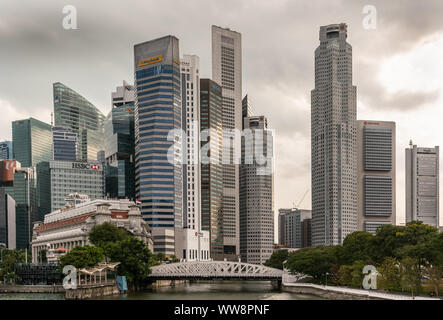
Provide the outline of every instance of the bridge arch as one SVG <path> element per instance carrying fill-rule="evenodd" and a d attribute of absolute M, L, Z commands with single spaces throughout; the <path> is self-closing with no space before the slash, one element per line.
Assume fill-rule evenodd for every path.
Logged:
<path fill-rule="evenodd" d="M 285 271 L 264 266 L 239 262 L 219 261 L 190 261 L 188 262 L 184 262 L 165 264 L 151 267 L 151 271 L 150 278 L 154 280 L 177 280 L 181 279 L 212 280 L 281 280 Z"/>

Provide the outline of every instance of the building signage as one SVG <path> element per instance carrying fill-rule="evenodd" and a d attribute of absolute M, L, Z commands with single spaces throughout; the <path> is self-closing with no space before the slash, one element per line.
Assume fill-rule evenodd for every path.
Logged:
<path fill-rule="evenodd" d="M 138 66 L 140 67 L 152 64 L 157 63 L 162 61 L 162 56 L 158 56 L 156 57 L 155 57 L 139 61 Z"/>
<path fill-rule="evenodd" d="M 72 164 L 72 168 L 75 169 L 92 170 L 100 170 L 101 166 L 98 164 L 81 163 L 73 162 Z"/>
<path fill-rule="evenodd" d="M 5 160 L 0 162 L 1 171 L 0 172 L 0 178 L 1 182 L 13 182 L 14 180 L 14 174 L 17 168 L 18 170 L 20 166 L 17 166 L 17 162 L 13 160 Z"/>

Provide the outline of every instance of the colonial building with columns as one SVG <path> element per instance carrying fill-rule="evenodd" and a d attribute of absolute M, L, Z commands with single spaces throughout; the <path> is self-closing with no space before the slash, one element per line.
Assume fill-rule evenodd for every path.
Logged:
<path fill-rule="evenodd" d="M 126 199 L 114 200 L 98 200 L 90 201 L 88 196 L 77 194 L 71 194 L 66 200 L 66 206 L 49 214 L 45 215 L 44 222 L 37 222 L 34 224 L 32 245 L 32 260 L 34 264 L 40 262 L 41 250 L 46 250 L 48 262 L 56 262 L 59 256 L 68 252 L 76 246 L 90 244 L 88 235 L 91 229 L 96 225 L 100 225 L 107 222 L 126 229 L 139 239 L 143 241 L 148 245 L 149 249 L 153 252 L 153 242 L 149 225 L 143 219 L 139 207 L 133 202 Z"/>

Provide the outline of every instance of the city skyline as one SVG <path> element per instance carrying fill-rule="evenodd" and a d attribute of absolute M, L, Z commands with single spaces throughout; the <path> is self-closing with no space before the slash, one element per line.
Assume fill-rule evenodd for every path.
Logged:
<path fill-rule="evenodd" d="M 210 38 L 211 23 L 242 32 L 243 58 L 243 96 L 248 93 L 254 107 L 254 114 L 266 114 L 272 128 L 276 129 L 275 209 L 289 207 L 300 199 L 306 189 L 310 189 L 310 100 L 309 95 L 313 85 L 314 63 L 312 53 L 318 42 L 318 26 L 346 22 L 350 31 L 348 41 L 353 45 L 354 85 L 358 86 L 357 101 L 357 119 L 396 121 L 397 127 L 397 223 L 404 223 L 404 150 L 411 138 L 420 147 L 440 145 L 443 135 L 439 133 L 438 108 L 443 104 L 439 94 L 438 76 L 439 67 L 437 57 L 429 54 L 443 47 L 443 39 L 437 32 L 443 32 L 443 23 L 435 24 L 434 12 L 427 12 L 425 24 L 420 16 L 414 16 L 414 5 L 399 7 L 374 1 L 379 17 L 376 30 L 365 30 L 362 26 L 364 2 L 348 3 L 346 14 L 337 14 L 341 8 L 337 3 L 321 4 L 323 11 L 328 13 L 328 18 L 315 11 L 321 6 L 317 1 L 313 4 L 299 3 L 274 5 L 258 4 L 253 8 L 243 1 L 238 11 L 222 20 L 210 14 L 187 28 L 180 28 L 180 24 L 163 27 L 161 23 L 154 33 L 146 32 L 125 38 L 123 48 L 112 54 L 106 49 L 113 44 L 106 36 L 91 48 L 90 56 L 82 56 L 69 45 L 65 50 L 62 35 L 81 47 L 96 42 L 99 33 L 111 30 L 112 37 L 118 37 L 117 30 L 112 30 L 111 20 L 99 27 L 102 20 L 93 23 L 84 3 L 75 0 L 72 4 L 78 6 L 79 30 L 65 31 L 61 26 L 61 9 L 51 3 L 49 11 L 54 17 L 44 24 L 45 14 L 37 15 L 15 30 L 15 24 L 1 13 L 0 40 L 15 39 L 11 48 L 33 46 L 34 50 L 25 50 L 13 58 L 9 52 L 0 54 L 3 61 L 12 61 L 1 67 L 7 70 L 17 57 L 23 65 L 11 75 L 12 81 L 3 78 L 0 93 L 0 106 L 8 115 L 0 120 L 0 140 L 11 139 L 11 121 L 32 117 L 50 124 L 52 105 L 52 83 L 60 81 L 80 92 L 106 115 L 109 111 L 109 93 L 124 79 L 132 83 L 132 64 L 131 51 L 134 44 L 166 34 L 175 34 L 181 41 L 180 51 L 201 56 L 202 77 L 211 77 Z M 260 41 L 254 36 L 256 30 L 248 26 L 248 19 L 237 18 L 248 9 L 257 13 L 257 19 L 269 13 L 268 22 L 288 11 L 273 29 L 279 31 L 280 37 L 273 38 L 273 32 L 262 30 Z M 35 89 L 23 95 L 11 87 L 27 68 L 30 59 L 32 72 L 36 64 L 39 76 L 30 75 L 29 79 L 21 80 L 28 89 Z M 27 37 L 36 33 L 34 39 L 41 37 L 42 43 L 54 51 L 55 60 L 47 59 L 42 45 Z M 288 48 L 284 41 L 289 39 L 306 45 Z M 31 31 L 34 23 L 40 23 L 51 28 Z M 300 207 L 310 209 L 310 199 L 308 195 Z M 27 15 L 17 13 L 17 21 L 23 22 Z M 117 14 L 110 9 L 103 8 L 109 15 Z M 90 4 L 91 11 L 100 10 L 95 5 Z M 285 50 L 283 57 L 274 47 Z M 211 4 L 215 12 L 221 4 Z M 55 40 L 61 41 L 61 46 L 55 47 Z M 8 4 L 1 4 L 6 8 L 2 12 L 8 12 Z M 303 14 L 311 17 L 308 24 Z M 287 24 L 290 13 L 292 22 Z M 160 6 L 169 6 L 173 3 L 167 3 Z M 309 12 L 300 12 L 303 7 Z M 294 150 L 302 150 L 294 155 Z M 329 5 L 334 9 L 328 12 Z M 193 37 L 197 33 L 202 37 Z M 87 38 L 86 33 L 93 33 Z M 408 65 L 416 66 L 413 70 Z"/>

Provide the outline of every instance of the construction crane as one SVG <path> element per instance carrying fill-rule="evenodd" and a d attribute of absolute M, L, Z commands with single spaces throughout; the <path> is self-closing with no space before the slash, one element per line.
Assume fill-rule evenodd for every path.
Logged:
<path fill-rule="evenodd" d="M 309 189 L 307 189 L 299 201 L 297 205 L 296 205 L 294 201 L 293 206 L 295 208 L 299 208 L 301 204 L 305 198 L 309 191 Z"/>

